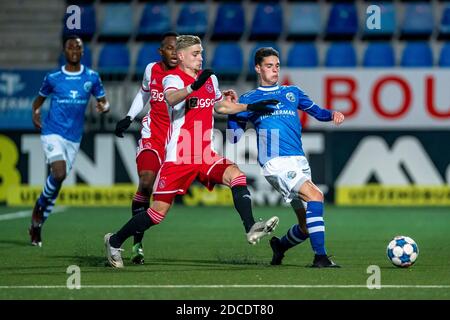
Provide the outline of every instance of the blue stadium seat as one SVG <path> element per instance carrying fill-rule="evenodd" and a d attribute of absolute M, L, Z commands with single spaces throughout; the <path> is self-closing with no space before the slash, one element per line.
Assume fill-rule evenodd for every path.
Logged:
<path fill-rule="evenodd" d="M 327 51 L 326 56 L 325 67 L 355 67 L 357 63 L 356 53 L 352 43 L 343 42 L 341 43 L 332 43 L 329 47 Z"/>
<path fill-rule="evenodd" d="M 249 40 L 276 40 L 280 35 L 282 31 L 283 27 L 283 16 L 282 7 L 277 3 L 259 3 L 256 7 L 253 17 Z"/>
<path fill-rule="evenodd" d="M 283 57 L 281 49 L 277 44 L 276 42 L 259 42 L 252 48 L 249 55 L 248 56 L 248 71 L 246 79 L 248 80 L 252 80 L 256 79 L 256 74 L 254 62 L 254 57 L 256 52 L 259 48 L 266 47 L 271 47 L 278 51 L 280 56 L 280 61 L 283 65 L 283 61 L 282 57 Z"/>
<path fill-rule="evenodd" d="M 363 67 L 395 67 L 395 57 L 394 50 L 391 44 L 387 42 L 380 43 L 374 42 L 368 45 L 365 52 L 363 60 Z"/>
<path fill-rule="evenodd" d="M 170 10 L 167 4 L 163 3 L 146 3 L 140 21 L 137 35 L 136 40 L 159 40 L 162 34 L 171 30 Z"/>
<path fill-rule="evenodd" d="M 287 33 L 288 31 L 287 40 L 311 39 L 310 40 L 315 39 L 322 30 L 322 22 L 320 10 L 320 5 L 317 3 L 305 3 L 297 4 L 298 3 L 290 5 L 289 10 L 290 17 L 289 19 Z"/>
<path fill-rule="evenodd" d="M 145 70 L 145 68 L 148 64 L 152 62 L 156 62 L 161 60 L 161 57 L 158 50 L 159 50 L 160 44 L 158 43 L 146 43 L 141 46 L 141 47 L 138 53 L 138 55 L 136 61 L 135 70 L 135 74 L 142 75 Z"/>
<path fill-rule="evenodd" d="M 105 77 L 109 75 L 114 76 L 125 76 L 128 72 L 130 64 L 130 57 L 128 47 L 124 44 L 112 43 L 114 44 L 105 44 L 102 48 L 99 55 L 98 62 L 98 71 Z"/>
<path fill-rule="evenodd" d="M 439 66 L 442 67 L 450 67 L 450 43 L 448 42 L 442 46 L 439 59 Z"/>
<path fill-rule="evenodd" d="M 189 34 L 196 35 L 200 37 L 204 36 L 206 32 L 208 27 L 207 10 L 207 5 L 202 3 L 186 3 L 183 4 L 177 19 L 177 32 L 181 34 Z"/>
<path fill-rule="evenodd" d="M 434 22 L 432 8 L 431 4 L 427 3 L 405 3 L 405 9 L 403 22 L 401 28 L 401 39 L 409 39 L 413 40 L 422 39 L 428 39 L 432 33 L 434 28 Z"/>
<path fill-rule="evenodd" d="M 131 5 L 126 3 L 113 3 L 109 4 L 104 4 L 103 18 L 100 30 L 99 39 L 101 41 L 126 41 L 129 37 L 133 31 L 133 17 Z"/>
<path fill-rule="evenodd" d="M 240 45 L 236 43 L 224 43 L 218 45 L 215 50 L 212 62 L 212 68 L 217 75 L 218 73 L 219 79 L 234 80 L 240 75 L 243 67 L 243 54 Z"/>
<path fill-rule="evenodd" d="M 358 30 L 358 24 L 357 13 L 355 4 L 351 3 L 337 3 L 332 6 L 328 19 L 326 31 L 326 40 L 341 40 L 345 39 L 348 40 L 352 39 Z"/>
<path fill-rule="evenodd" d="M 445 7 L 442 15 L 441 22 L 439 28 L 439 32 L 438 39 L 450 39 L 450 4 Z"/>
<path fill-rule="evenodd" d="M 68 29 L 66 23 L 68 18 L 71 14 L 65 13 L 63 21 L 63 36 L 67 36 L 73 34 L 80 36 L 83 40 L 87 41 L 91 40 L 96 31 L 96 15 L 95 8 L 91 5 L 86 5 L 84 6 L 80 6 L 81 15 L 81 19 L 80 24 L 81 29 Z"/>
<path fill-rule="evenodd" d="M 429 67 L 433 66 L 433 56 L 432 51 L 430 47 L 427 42 L 410 42 L 412 43 L 407 43 L 403 51 L 401 61 L 401 67 Z"/>
<path fill-rule="evenodd" d="M 84 52 L 81 61 L 82 64 L 90 68 L 92 67 L 92 53 L 90 48 L 85 42 L 84 45 Z M 60 66 L 65 65 L 66 61 L 65 57 L 63 52 L 62 51 L 59 57 L 58 62 L 58 63 Z"/>
<path fill-rule="evenodd" d="M 314 43 L 295 43 L 290 49 L 288 53 L 287 62 L 287 67 L 318 67 L 318 55 L 316 47 Z"/>
<path fill-rule="evenodd" d="M 381 21 L 381 29 L 368 29 L 365 18 L 363 21 L 364 27 L 363 39 L 382 39 L 386 40 L 391 39 L 395 32 L 397 27 L 396 16 L 396 12 L 394 4 L 390 3 L 373 3 L 380 7 Z"/>
<path fill-rule="evenodd" d="M 241 37 L 245 29 L 245 20 L 243 6 L 239 3 L 221 3 L 218 8 L 211 40 L 239 40 Z"/>

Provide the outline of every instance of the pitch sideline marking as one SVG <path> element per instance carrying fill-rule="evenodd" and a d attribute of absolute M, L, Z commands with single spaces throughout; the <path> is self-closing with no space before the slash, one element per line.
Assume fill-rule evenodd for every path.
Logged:
<path fill-rule="evenodd" d="M 198 288 L 212 288 L 210 289 L 219 288 L 367 288 L 367 285 L 82 285 L 81 288 L 90 289 L 151 289 L 155 288 L 160 289 Z M 450 285 L 381 285 L 381 289 L 400 289 L 404 288 L 439 289 L 450 289 Z M 68 286 L 58 285 L 14 285 L 10 286 L 0 286 L 0 289 L 64 289 Z"/>
<path fill-rule="evenodd" d="M 22 218 L 31 217 L 32 209 L 28 210 L 26 210 L 9 213 L 3 214 L 0 215 L 0 221 L 4 221 L 17 219 Z M 52 212 L 52 214 L 59 213 L 64 211 L 67 209 L 64 207 L 56 207 Z"/>

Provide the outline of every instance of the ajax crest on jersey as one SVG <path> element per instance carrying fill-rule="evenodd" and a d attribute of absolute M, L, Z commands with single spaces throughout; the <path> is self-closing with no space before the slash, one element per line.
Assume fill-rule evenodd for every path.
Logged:
<path fill-rule="evenodd" d="M 416 243 L 412 238 L 405 236 L 395 236 L 389 243 L 387 247 L 387 254 L 388 258 L 395 266 L 405 268 L 409 267 L 413 265 L 417 259 L 419 252 L 418 247 Z"/>
<path fill-rule="evenodd" d="M 213 86 L 209 83 L 208 82 L 205 86 L 207 91 L 210 93 L 212 93 L 214 90 Z"/>

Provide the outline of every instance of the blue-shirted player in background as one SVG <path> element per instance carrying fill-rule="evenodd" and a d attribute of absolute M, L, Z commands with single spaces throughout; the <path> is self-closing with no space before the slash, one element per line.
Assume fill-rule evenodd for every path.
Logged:
<path fill-rule="evenodd" d="M 343 113 L 323 109 L 318 106 L 301 90 L 296 86 L 282 86 L 278 85 L 280 65 L 278 52 L 272 48 L 260 48 L 255 54 L 255 68 L 262 86 L 241 96 L 239 103 L 252 103 L 262 100 L 272 99 L 280 101 L 273 112 L 266 114 L 259 114 L 247 111 L 228 116 L 228 128 L 235 131 L 232 136 L 233 142 L 237 142 L 245 127 L 248 120 L 253 124 L 257 132 L 258 150 L 258 162 L 262 167 L 265 178 L 277 191 L 281 193 L 286 202 L 290 202 L 297 216 L 298 224 L 293 225 L 282 238 L 273 237 L 270 242 L 273 253 L 271 265 L 280 265 L 287 250 L 303 242 L 309 237 L 311 245 L 315 255 L 312 267 L 338 267 L 328 256 L 325 247 L 325 230 L 323 216 L 323 206 L 324 198 L 322 192 L 311 180 L 311 173 L 309 165 L 302 148 L 301 133 L 301 124 L 297 110 L 303 110 L 320 121 L 333 121 L 337 126 L 344 121 Z"/>
<path fill-rule="evenodd" d="M 66 63 L 60 70 L 48 73 L 45 78 L 38 95 L 32 104 L 32 117 L 35 127 L 41 130 L 41 140 L 47 161 L 50 165 L 51 171 L 46 181 L 44 188 L 33 209 L 31 226 L 29 230 L 32 245 L 42 246 L 41 233 L 42 225 L 52 210 L 61 187 L 62 183 L 72 168 L 80 145 L 84 128 L 84 121 L 85 111 L 91 95 L 94 95 L 97 100 L 96 110 L 100 113 L 109 112 L 109 106 L 101 80 L 98 73 L 88 68 L 80 63 L 83 52 L 83 44 L 81 39 L 74 35 L 66 38 L 63 45 Z M 40 109 L 46 98 L 52 94 L 49 112 L 41 125 Z"/>

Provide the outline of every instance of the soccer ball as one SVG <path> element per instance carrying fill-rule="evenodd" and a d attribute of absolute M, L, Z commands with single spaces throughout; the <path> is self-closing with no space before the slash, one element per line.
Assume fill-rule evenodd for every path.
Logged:
<path fill-rule="evenodd" d="M 397 236 L 392 240 L 390 241 L 387 247 L 387 255 L 389 259 L 395 266 L 405 268 L 409 267 L 414 264 L 417 259 L 419 252 L 418 247 L 416 243 L 412 238 L 405 236 Z"/>

